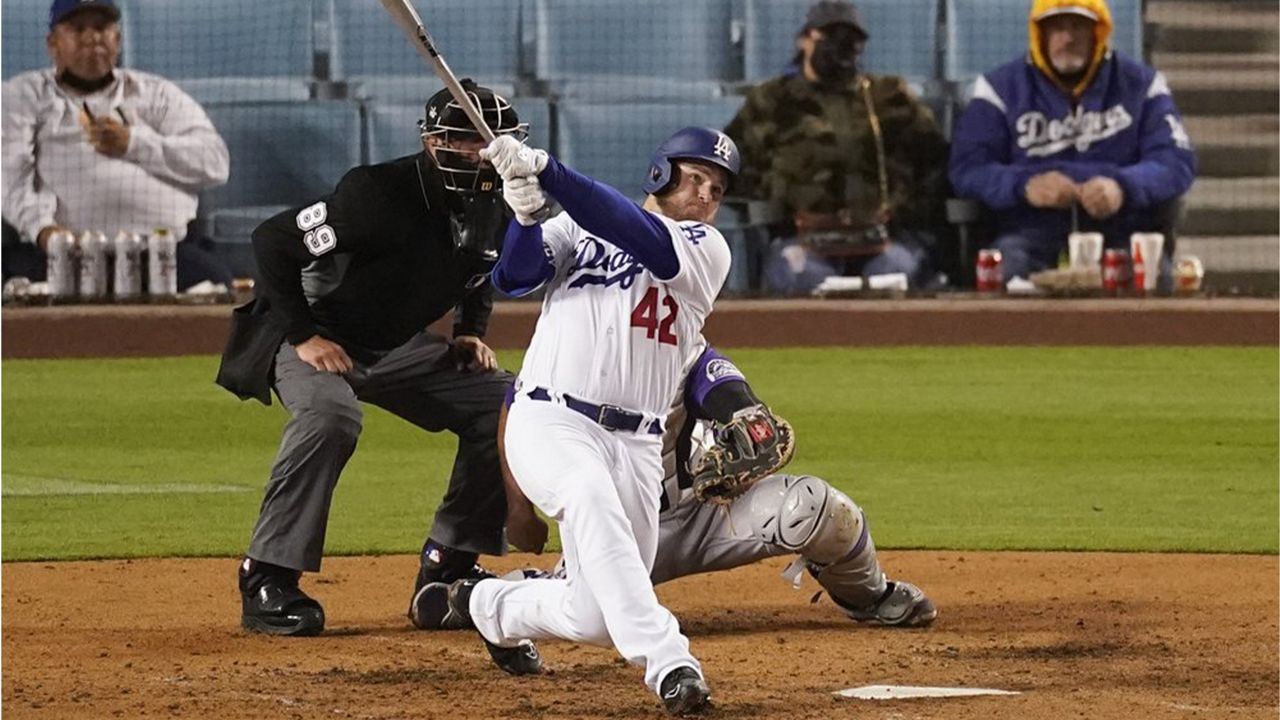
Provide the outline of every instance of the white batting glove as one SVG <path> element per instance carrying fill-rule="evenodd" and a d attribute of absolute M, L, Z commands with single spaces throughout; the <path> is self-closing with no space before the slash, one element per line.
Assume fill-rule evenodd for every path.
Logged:
<path fill-rule="evenodd" d="M 492 164 L 500 176 L 505 180 L 521 177 L 535 176 L 546 167 L 548 156 L 544 150 L 529 147 L 508 134 L 497 137 L 486 147 L 479 151 L 480 157 Z"/>
<path fill-rule="evenodd" d="M 536 176 L 527 176 L 510 178 L 503 183 L 503 199 L 514 212 L 516 220 L 523 226 L 532 226 L 541 221 L 535 215 L 539 214 L 548 204 L 546 196 L 541 189 Z"/>

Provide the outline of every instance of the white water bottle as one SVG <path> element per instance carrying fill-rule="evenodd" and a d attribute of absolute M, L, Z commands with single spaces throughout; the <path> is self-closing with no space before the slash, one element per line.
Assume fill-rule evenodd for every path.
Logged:
<path fill-rule="evenodd" d="M 143 241 L 141 236 L 121 230 L 114 238 L 114 260 L 112 294 L 116 301 L 127 301 L 137 299 L 142 293 L 142 267 Z"/>
<path fill-rule="evenodd" d="M 157 228 L 149 237 L 147 242 L 148 262 L 148 293 L 154 299 L 173 298 L 177 293 L 176 240 L 172 232 L 166 228 Z"/>
<path fill-rule="evenodd" d="M 108 293 L 108 262 L 109 242 L 103 232 L 84 231 L 79 239 L 78 267 L 79 271 L 78 286 L 78 295 L 81 301 L 96 302 L 105 299 Z"/>
<path fill-rule="evenodd" d="M 47 268 L 47 279 L 50 296 L 55 300 L 63 301 L 72 299 L 77 294 L 75 247 L 75 237 L 68 231 L 58 231 L 50 234 L 46 242 Z"/>

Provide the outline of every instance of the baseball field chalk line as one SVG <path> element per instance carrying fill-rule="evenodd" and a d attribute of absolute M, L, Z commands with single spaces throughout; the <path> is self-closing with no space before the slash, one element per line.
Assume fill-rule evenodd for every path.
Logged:
<path fill-rule="evenodd" d="M 836 691 L 832 694 L 841 697 L 869 700 L 887 700 L 921 698 L 963 697 L 987 695 L 1017 695 L 1021 692 L 984 688 L 956 687 L 935 687 L 884 685 L 872 685 Z"/>
<path fill-rule="evenodd" d="M 249 492 L 255 489 L 243 486 L 184 483 L 131 484 L 101 481 L 92 482 L 5 473 L 0 478 L 0 497 L 26 497 L 80 495 L 140 495 L 163 494 L 208 494 Z"/>

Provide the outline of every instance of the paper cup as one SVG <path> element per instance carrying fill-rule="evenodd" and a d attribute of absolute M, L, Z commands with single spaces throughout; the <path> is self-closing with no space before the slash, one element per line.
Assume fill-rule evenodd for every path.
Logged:
<path fill-rule="evenodd" d="M 1156 289 L 1159 277 L 1164 237 L 1162 233 L 1133 233 L 1131 237 L 1131 255 L 1134 265 L 1134 274 L 1139 273 L 1138 264 L 1141 260 L 1144 279 L 1142 290 L 1151 291 Z"/>
<path fill-rule="evenodd" d="M 1099 267 L 1103 248 L 1103 234 L 1094 232 L 1074 232 L 1069 235 L 1069 245 L 1070 267 L 1075 268 L 1086 269 Z"/>

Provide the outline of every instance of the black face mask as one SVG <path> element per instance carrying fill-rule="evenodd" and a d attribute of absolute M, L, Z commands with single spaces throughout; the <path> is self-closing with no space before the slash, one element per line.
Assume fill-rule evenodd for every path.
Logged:
<path fill-rule="evenodd" d="M 496 262 L 501 247 L 508 218 L 500 192 L 461 192 L 450 194 L 455 196 L 456 200 L 451 199 L 451 226 L 455 247 L 459 253 L 482 264 Z"/>
<path fill-rule="evenodd" d="M 840 84 L 853 78 L 857 73 L 857 60 L 865 38 L 856 28 L 846 25 L 827 26 L 823 38 L 817 42 L 811 60 L 811 64 L 820 81 L 829 84 Z"/>

